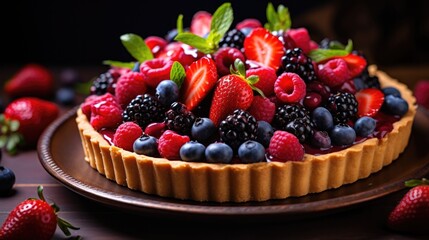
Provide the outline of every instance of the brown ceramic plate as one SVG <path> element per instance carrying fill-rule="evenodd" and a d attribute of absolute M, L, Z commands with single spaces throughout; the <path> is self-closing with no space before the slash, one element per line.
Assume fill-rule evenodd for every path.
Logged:
<path fill-rule="evenodd" d="M 194 218 L 198 217 L 213 218 L 229 218 L 250 216 L 274 218 L 279 217 L 283 219 L 313 216 L 345 209 L 386 195 L 404 188 L 403 181 L 413 178 L 421 177 L 429 171 L 429 150 L 426 146 L 428 141 L 423 130 L 428 122 L 415 123 L 409 144 L 403 154 L 395 161 L 381 171 L 372 175 L 368 178 L 340 188 L 302 197 L 294 197 L 283 200 L 273 200 L 262 202 L 236 203 L 221 203 L 185 201 L 155 196 L 131 190 L 107 179 L 89 166 L 84 160 L 84 156 L 75 120 L 76 109 L 72 109 L 63 115 L 47 128 L 40 140 L 38 147 L 40 161 L 47 172 L 71 190 L 85 197 L 110 206 L 139 213 L 162 214 L 184 218 Z M 428 119 L 416 117 L 416 119 Z"/>

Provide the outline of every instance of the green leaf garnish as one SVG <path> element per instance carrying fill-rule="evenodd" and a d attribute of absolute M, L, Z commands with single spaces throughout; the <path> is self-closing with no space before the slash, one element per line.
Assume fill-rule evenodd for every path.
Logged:
<path fill-rule="evenodd" d="M 351 39 L 349 39 L 347 44 L 344 49 L 346 51 L 349 53 L 351 53 L 353 49 L 353 43 Z"/>
<path fill-rule="evenodd" d="M 117 67 L 124 68 L 133 69 L 135 65 L 135 62 L 124 62 L 112 60 L 107 60 L 103 61 L 104 66 L 105 65 L 108 65 L 112 67 Z"/>
<path fill-rule="evenodd" d="M 170 79 L 177 84 L 178 87 L 180 88 L 186 76 L 186 74 L 185 70 L 181 64 L 179 62 L 175 61 L 173 64 L 173 65 L 170 72 Z"/>
<path fill-rule="evenodd" d="M 137 60 L 141 63 L 142 62 L 153 59 L 153 55 L 150 49 L 139 35 L 131 33 L 121 35 L 120 40 L 121 38 L 122 43 L 129 53 Z"/>
<path fill-rule="evenodd" d="M 317 63 L 335 57 L 345 56 L 349 54 L 349 52 L 345 50 L 335 49 L 316 49 L 311 51 L 310 51 L 308 55 L 311 59 Z"/>
<path fill-rule="evenodd" d="M 211 28 L 209 34 L 206 38 L 201 37 L 192 33 L 186 32 L 179 33 L 175 38 L 175 40 L 189 45 L 206 54 L 213 53 L 218 49 L 218 45 L 220 41 L 225 34 L 229 29 L 233 21 L 233 11 L 230 3 L 227 2 L 221 5 L 215 12 L 212 17 Z"/>
<path fill-rule="evenodd" d="M 420 185 L 427 185 L 429 184 L 429 180 L 425 178 L 421 178 L 423 179 L 413 179 L 405 181 L 405 186 L 408 187 L 414 187 Z"/>
<path fill-rule="evenodd" d="M 280 4 L 277 9 L 277 12 L 275 9 L 272 3 L 270 1 L 267 6 L 266 11 L 267 23 L 263 26 L 270 31 L 287 30 L 291 28 L 291 19 L 289 11 L 285 6 Z"/>
<path fill-rule="evenodd" d="M 180 14 L 179 15 L 176 22 L 176 26 L 177 32 L 178 34 L 183 33 L 183 16 L 184 15 Z"/>
<path fill-rule="evenodd" d="M 3 114 L 0 114 L 0 124 L 1 128 L 0 139 L 0 149 L 4 148 L 5 151 L 11 155 L 15 155 L 18 151 L 19 147 L 24 146 L 24 140 L 22 136 L 18 131 L 20 125 L 19 121 L 11 119 L 6 119 Z"/>

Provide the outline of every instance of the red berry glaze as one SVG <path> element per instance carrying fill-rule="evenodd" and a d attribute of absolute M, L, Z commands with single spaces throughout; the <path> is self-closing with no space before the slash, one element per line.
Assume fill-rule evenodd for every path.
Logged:
<path fill-rule="evenodd" d="M 305 97 L 306 93 L 306 85 L 303 79 L 297 74 L 289 72 L 284 72 L 279 76 L 275 82 L 274 87 L 274 91 L 278 99 L 285 103 L 294 103 L 298 102 Z"/>
<path fill-rule="evenodd" d="M 133 151 L 133 145 L 135 140 L 140 137 L 143 133 L 143 132 L 139 125 L 133 122 L 124 122 L 118 127 L 113 137 L 113 144 L 118 147 L 122 148 L 128 151 Z"/>
<path fill-rule="evenodd" d="M 285 131 L 281 131 L 277 130 L 279 131 L 275 131 L 272 137 L 267 151 L 268 159 L 272 161 L 286 162 L 289 161 L 302 161 L 304 156 L 304 147 L 300 143 L 298 138 L 294 135 Z"/>
<path fill-rule="evenodd" d="M 158 150 L 162 158 L 163 157 L 172 160 L 176 159 L 177 160 L 181 159 L 180 158 L 180 150 L 181 146 L 190 141 L 190 140 L 189 136 L 184 135 L 180 135 L 170 130 L 166 130 L 161 136 L 159 139 L 158 146 Z"/>
<path fill-rule="evenodd" d="M 156 59 L 148 60 L 142 63 L 140 67 L 140 71 L 145 77 L 145 81 L 146 85 L 151 86 L 149 87 L 155 88 L 162 80 L 166 80 L 170 79 L 170 72 L 173 64 L 172 60 L 158 58 L 154 58 Z"/>

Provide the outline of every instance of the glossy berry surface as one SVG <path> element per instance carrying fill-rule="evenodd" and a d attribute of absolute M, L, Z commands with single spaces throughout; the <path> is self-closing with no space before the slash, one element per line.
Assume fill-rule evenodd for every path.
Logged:
<path fill-rule="evenodd" d="M 0 166 L 0 195 L 3 195 L 9 193 L 15 183 L 15 176 L 14 172 L 10 169 L 2 166 Z"/>
<path fill-rule="evenodd" d="M 204 143 L 208 141 L 215 132 L 217 128 L 216 127 L 211 119 L 204 117 L 202 118 L 197 118 L 193 124 L 191 130 L 191 132 L 192 138 L 202 143 Z"/>
<path fill-rule="evenodd" d="M 214 163 L 229 163 L 232 161 L 233 155 L 233 151 L 231 147 L 224 143 L 217 142 L 209 145 L 207 147 L 205 151 L 205 155 L 207 162 Z"/>
<path fill-rule="evenodd" d="M 180 149 L 180 157 L 183 161 L 192 162 L 203 161 L 205 157 L 205 147 L 203 144 L 193 141 L 192 141 L 185 143 Z"/>
<path fill-rule="evenodd" d="M 268 147 L 272 136 L 273 136 L 274 132 L 274 130 L 273 128 L 268 122 L 264 121 L 258 121 L 257 134 L 256 140 L 260 143 L 266 148 Z"/>
<path fill-rule="evenodd" d="M 360 118 L 355 122 L 353 129 L 354 128 L 355 131 L 357 136 L 364 137 L 366 137 L 373 133 L 376 127 L 376 120 L 370 117 L 365 116 Z"/>
<path fill-rule="evenodd" d="M 73 105 L 75 103 L 76 95 L 74 89 L 67 87 L 62 87 L 56 91 L 56 100 L 59 104 L 67 106 Z"/>
<path fill-rule="evenodd" d="M 354 142 L 356 138 L 356 133 L 354 129 L 349 126 L 345 124 L 338 124 L 333 127 L 329 134 L 331 138 L 332 143 L 337 146 L 345 146 L 352 145 Z"/>
<path fill-rule="evenodd" d="M 241 162 L 246 163 L 252 163 L 265 161 L 265 149 L 263 145 L 258 142 L 250 140 L 249 140 L 240 145 L 238 149 L 238 155 Z"/>
<path fill-rule="evenodd" d="M 314 147 L 324 149 L 331 147 L 331 139 L 329 135 L 326 131 L 315 131 L 311 139 L 311 145 Z"/>
<path fill-rule="evenodd" d="M 156 156 L 158 153 L 158 143 L 156 138 L 155 137 L 144 134 L 143 135 L 136 139 L 133 144 L 133 150 L 135 153 L 150 156 Z"/>
<path fill-rule="evenodd" d="M 298 138 L 294 135 L 288 132 L 284 131 L 278 131 L 275 131 L 271 140 L 267 151 L 268 159 L 272 161 L 286 162 L 289 161 L 302 161 L 304 156 L 304 148 L 300 143 Z"/>
<path fill-rule="evenodd" d="M 179 88 L 175 82 L 171 80 L 164 80 L 160 82 L 156 88 L 156 92 L 155 95 L 159 102 L 163 105 L 167 107 L 169 107 L 173 102 L 177 101 L 177 100 L 179 96 Z"/>
<path fill-rule="evenodd" d="M 312 119 L 315 124 L 317 129 L 320 130 L 326 131 L 332 128 L 334 124 L 333 118 L 331 112 L 330 114 L 329 110 L 323 107 L 317 107 L 312 113 Z"/>
<path fill-rule="evenodd" d="M 401 97 L 401 93 L 400 92 L 397 88 L 391 87 L 386 87 L 381 89 L 385 96 L 390 95 L 392 95 L 396 97 Z"/>
<path fill-rule="evenodd" d="M 402 116 L 409 111 L 408 110 L 408 103 L 403 99 L 399 97 L 396 97 L 392 95 L 389 95 L 385 97 L 384 105 L 383 106 L 387 113 L 394 115 Z"/>

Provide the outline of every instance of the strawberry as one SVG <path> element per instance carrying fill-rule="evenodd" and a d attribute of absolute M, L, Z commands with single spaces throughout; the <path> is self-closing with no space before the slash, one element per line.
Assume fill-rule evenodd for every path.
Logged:
<path fill-rule="evenodd" d="M 199 11 L 194 14 L 194 15 L 192 19 L 190 29 L 191 33 L 192 33 L 201 37 L 205 37 L 210 31 L 211 27 L 212 15 L 209 13 L 205 11 Z"/>
<path fill-rule="evenodd" d="M 235 70 L 231 74 L 221 77 L 218 81 L 215 88 L 211 106 L 210 110 L 209 117 L 217 127 L 221 121 L 234 112 L 234 110 L 239 109 L 246 110 L 251 106 L 253 99 L 253 90 L 251 86 L 254 82 L 251 82 L 255 79 L 251 77 L 246 79 L 245 67 L 243 62 L 237 58 L 234 64 Z"/>
<path fill-rule="evenodd" d="M 396 231 L 412 233 L 417 234 L 428 233 L 427 223 L 429 220 L 429 187 L 427 178 L 420 180 L 411 180 L 406 182 L 406 186 L 412 187 L 402 198 L 392 211 L 390 213 L 387 220 L 387 226 L 391 229 Z"/>
<path fill-rule="evenodd" d="M 360 75 L 366 67 L 367 63 L 366 59 L 360 56 L 350 53 L 349 55 L 343 56 L 336 57 L 336 58 L 340 58 L 346 61 L 349 71 L 350 78 L 354 78 Z"/>
<path fill-rule="evenodd" d="M 79 228 L 75 227 L 66 221 L 56 216 L 59 209 L 55 204 L 49 204 L 45 199 L 43 195 L 43 186 L 38 186 L 38 195 L 40 199 L 30 198 L 20 203 L 11 211 L 0 229 L 0 239 L 6 239 L 10 240 L 19 239 L 29 239 L 48 240 L 52 238 L 55 232 L 57 224 L 66 236 L 71 236 L 69 229 L 78 230 Z"/>
<path fill-rule="evenodd" d="M 366 116 L 372 117 L 373 116 L 378 112 L 383 104 L 384 100 L 384 95 L 382 91 L 374 88 L 368 88 L 360 91 L 355 94 L 356 99 L 358 103 L 358 115 L 359 117 Z"/>
<path fill-rule="evenodd" d="M 245 38 L 244 43 L 244 49 L 246 58 L 250 60 L 254 60 L 261 63 L 262 65 L 270 67 L 276 70 L 280 67 L 281 63 L 281 59 L 285 52 L 284 51 L 283 43 L 277 37 L 270 33 L 267 29 L 260 27 L 261 28 L 256 28 Z"/>
<path fill-rule="evenodd" d="M 39 137 L 46 127 L 59 116 L 59 107 L 52 102 L 32 97 L 24 97 L 15 100 L 10 103 L 6 108 L 4 114 L 4 118 L 7 120 L 15 120 L 19 122 L 19 127 L 16 131 L 21 134 L 25 141 L 25 145 L 29 147 L 35 146 L 37 142 Z"/>
<path fill-rule="evenodd" d="M 202 58 L 192 63 L 189 67 L 186 72 L 186 77 L 181 88 L 182 94 L 182 101 L 190 111 L 196 107 L 212 89 L 216 83 L 218 79 L 217 69 L 215 62 L 211 58 L 207 57 L 202 57 Z"/>
<path fill-rule="evenodd" d="M 54 82 L 53 77 L 50 71 L 45 67 L 41 65 L 37 64 L 27 64 L 20 69 L 6 84 L 4 90 L 7 95 L 12 98 L 27 97 L 33 97 L 46 98 L 52 95 L 54 90 Z"/>

